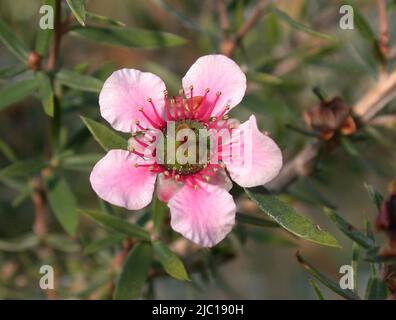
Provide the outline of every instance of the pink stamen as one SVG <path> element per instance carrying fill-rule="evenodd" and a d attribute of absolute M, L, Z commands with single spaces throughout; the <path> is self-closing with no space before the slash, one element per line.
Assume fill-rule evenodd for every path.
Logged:
<path fill-rule="evenodd" d="M 204 95 L 201 102 L 200 103 L 198 107 L 198 113 L 197 111 L 196 117 L 197 119 L 201 119 L 204 114 L 206 114 L 207 108 L 205 108 L 205 104 L 204 104 L 207 97 L 207 95 L 210 90 L 208 87 L 205 91 Z"/>
<path fill-rule="evenodd" d="M 202 116 L 202 120 L 206 122 L 209 121 L 209 120 L 214 109 L 218 101 L 220 96 L 221 96 L 221 92 L 219 91 L 216 93 L 216 97 L 214 102 L 213 103 L 206 111 Z"/>
<path fill-rule="evenodd" d="M 138 138 L 136 137 L 134 137 L 135 141 L 137 142 L 144 147 L 148 147 L 149 145 Z"/>
<path fill-rule="evenodd" d="M 193 101 L 193 87 L 191 84 L 190 89 L 190 97 L 188 101 L 188 105 L 189 109 L 190 117 L 192 119 L 194 118 Z"/>
<path fill-rule="evenodd" d="M 161 126 L 165 126 L 166 123 L 165 122 L 163 119 L 158 113 L 154 104 L 152 100 L 152 98 L 148 98 L 147 100 L 150 104 L 151 105 L 155 115 L 157 118 Z"/>
<path fill-rule="evenodd" d="M 186 118 L 185 109 L 184 95 L 184 91 L 182 90 L 180 90 L 179 93 L 180 105 L 181 111 L 181 115 L 182 119 L 185 119 Z"/>
<path fill-rule="evenodd" d="M 174 120 L 174 119 L 170 111 L 169 103 L 168 98 L 168 92 L 166 91 L 164 91 L 164 99 L 166 111 L 167 116 L 167 120 Z"/>
<path fill-rule="evenodd" d="M 147 120 L 154 128 L 161 129 L 161 125 L 158 124 L 149 117 L 144 111 L 143 107 L 140 107 L 139 110 Z"/>
<path fill-rule="evenodd" d="M 217 124 L 230 109 L 229 105 L 227 105 L 220 114 L 221 115 L 216 116 L 216 118 L 214 122 L 208 127 L 210 128 L 214 128 Z"/>

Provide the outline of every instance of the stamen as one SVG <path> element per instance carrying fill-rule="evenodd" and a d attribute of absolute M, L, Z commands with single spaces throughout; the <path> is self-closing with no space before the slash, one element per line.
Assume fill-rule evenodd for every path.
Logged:
<path fill-rule="evenodd" d="M 210 91 L 210 89 L 206 87 L 204 95 L 201 102 L 200 103 L 198 107 L 198 112 L 196 116 L 197 119 L 201 119 L 204 114 L 206 114 L 207 109 L 203 108 L 205 107 L 204 103 L 207 97 L 207 95 Z"/>
<path fill-rule="evenodd" d="M 148 147 L 149 145 L 143 141 L 138 138 L 139 137 L 134 137 L 134 140 L 144 147 Z"/>
<path fill-rule="evenodd" d="M 164 90 L 164 99 L 166 111 L 167 116 L 167 120 L 174 120 L 174 119 L 170 111 L 169 103 L 168 98 L 168 91 L 166 90 Z"/>
<path fill-rule="evenodd" d="M 188 104 L 190 116 L 190 118 L 194 118 L 193 101 L 193 87 L 192 85 L 189 87 L 190 91 L 190 99 L 188 100 Z"/>
<path fill-rule="evenodd" d="M 227 116 L 229 115 L 224 115 L 230 110 L 230 106 L 228 105 L 226 105 L 222 112 L 221 111 L 220 115 L 216 116 L 216 120 L 210 125 L 210 128 L 214 128 L 219 121 L 224 117 L 222 116 Z"/>
<path fill-rule="evenodd" d="M 144 111 L 144 107 L 140 105 L 139 110 L 143 115 L 149 122 L 152 126 L 158 129 L 161 129 L 161 126 L 159 125 L 150 118 Z"/>
<path fill-rule="evenodd" d="M 218 91 L 217 93 L 216 91 L 216 97 L 214 102 L 213 103 L 206 111 L 202 116 L 202 120 L 206 122 L 209 121 L 209 120 L 214 109 L 222 93 L 220 92 L 222 91 Z"/>
<path fill-rule="evenodd" d="M 184 90 L 182 89 L 179 90 L 180 105 L 181 111 L 181 115 L 182 119 L 185 119 L 186 118 L 185 111 L 184 93 Z"/>
<path fill-rule="evenodd" d="M 165 126 L 166 123 L 165 122 L 163 119 L 158 113 L 154 104 L 152 100 L 153 99 L 149 97 L 148 99 L 147 97 L 147 100 L 150 104 L 151 105 L 155 115 L 157 118 L 160 124 L 160 125 Z"/>

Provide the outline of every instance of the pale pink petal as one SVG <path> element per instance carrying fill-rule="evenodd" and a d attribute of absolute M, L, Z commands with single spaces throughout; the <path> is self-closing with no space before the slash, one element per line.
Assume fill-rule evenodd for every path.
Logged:
<path fill-rule="evenodd" d="M 106 80 L 100 93 L 99 100 L 101 115 L 105 119 L 112 125 L 114 129 L 124 132 L 133 132 L 136 128 L 135 120 L 139 120 L 144 127 L 153 127 L 139 110 L 140 105 L 144 107 L 144 111 L 151 119 L 156 120 L 156 117 L 151 105 L 146 99 L 151 97 L 157 111 L 160 116 L 164 114 L 164 95 L 163 93 L 166 88 L 164 82 L 157 76 L 148 72 L 143 72 L 133 69 L 122 69 L 115 72 Z"/>
<path fill-rule="evenodd" d="M 239 128 L 236 132 L 242 135 L 236 134 L 237 139 L 233 141 L 233 156 L 231 159 L 226 157 L 224 161 L 231 178 L 242 187 L 252 187 L 262 185 L 269 182 L 277 176 L 282 166 L 282 155 L 281 151 L 275 142 L 269 137 L 260 132 L 257 126 L 256 117 L 252 115 L 249 120 L 241 124 Z"/>
<path fill-rule="evenodd" d="M 151 202 L 156 179 L 156 175 L 149 170 L 149 167 L 135 167 L 135 163 L 142 163 L 143 159 L 136 155 L 127 151 L 121 150 L 111 150 L 96 164 L 91 173 L 90 178 L 91 186 L 100 198 L 112 204 L 132 210 L 136 210 L 141 209 L 146 206 Z"/>
<path fill-rule="evenodd" d="M 170 199 L 168 205 L 170 209 L 171 217 L 171 225 L 174 230 L 180 233 L 186 238 L 202 246 L 211 247 L 223 240 L 230 231 L 235 223 L 236 206 L 231 195 L 223 188 L 209 184 L 200 183 L 200 187 L 196 189 L 186 185 Z"/>
<path fill-rule="evenodd" d="M 228 177 L 224 169 L 220 169 L 222 170 L 218 170 L 214 176 L 212 177 L 208 183 L 219 186 L 219 187 L 223 188 L 228 191 L 230 191 L 231 190 L 233 185 L 231 180 Z"/>
<path fill-rule="evenodd" d="M 158 198 L 162 201 L 166 203 L 182 188 L 183 184 L 175 181 L 175 179 L 167 178 L 166 180 L 163 174 L 160 174 L 158 177 L 157 192 L 158 190 Z"/>
<path fill-rule="evenodd" d="M 212 105 L 216 98 L 216 93 L 220 91 L 221 95 L 218 100 L 214 109 L 211 115 L 218 115 L 227 104 L 232 108 L 238 104 L 242 99 L 246 90 L 246 76 L 237 64 L 229 58 L 223 55 L 207 55 L 201 57 L 193 64 L 184 77 L 182 81 L 184 89 L 188 96 L 189 88 L 192 84 L 194 96 L 204 96 L 206 88 L 211 89 L 207 95 L 208 100 Z"/>

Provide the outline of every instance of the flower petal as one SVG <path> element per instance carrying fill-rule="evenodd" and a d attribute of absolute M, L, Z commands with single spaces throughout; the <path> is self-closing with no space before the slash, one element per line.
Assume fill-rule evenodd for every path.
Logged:
<path fill-rule="evenodd" d="M 236 206 L 231 195 L 223 188 L 209 184 L 201 183 L 199 188 L 195 189 L 186 185 L 170 199 L 169 204 L 171 215 L 171 225 L 174 230 L 180 233 L 188 239 L 200 245 L 207 247 L 211 247 L 223 240 L 230 231 L 235 223 Z"/>
<path fill-rule="evenodd" d="M 159 174 L 158 179 L 157 189 L 158 191 L 158 198 L 162 201 L 166 203 L 181 189 L 183 185 L 180 183 L 176 182 L 173 178 L 167 178 L 166 180 L 163 174 Z"/>
<path fill-rule="evenodd" d="M 207 101 L 212 104 L 216 98 L 216 93 L 220 91 L 221 95 L 218 100 L 212 114 L 217 115 L 229 104 L 231 109 L 238 104 L 242 99 L 246 90 L 246 76 L 237 64 L 229 58 L 223 55 L 207 55 L 201 57 L 193 64 L 184 77 L 182 81 L 184 90 L 187 94 L 190 90 L 189 88 L 192 84 L 194 96 L 204 96 L 206 88 L 211 89 L 207 95 Z"/>
<path fill-rule="evenodd" d="M 226 166 L 232 179 L 242 187 L 252 187 L 262 185 L 269 182 L 277 176 L 282 166 L 282 155 L 281 151 L 277 145 L 272 139 L 260 132 L 257 126 L 256 117 L 252 115 L 249 120 L 241 124 L 237 131 L 242 135 L 243 139 L 238 140 L 233 146 L 233 152 L 239 148 L 238 152 L 236 152 L 231 161 L 225 161 Z"/>
<path fill-rule="evenodd" d="M 156 174 L 152 173 L 148 167 L 135 167 L 134 164 L 143 162 L 142 158 L 136 155 L 123 150 L 110 150 L 107 155 L 98 162 L 93 169 L 90 176 L 90 180 L 92 187 L 99 197 L 106 201 L 118 206 L 124 207 L 131 210 L 136 210 L 141 209 L 146 206 L 151 202 L 156 179 Z"/>
<path fill-rule="evenodd" d="M 163 115 L 164 109 L 164 91 L 166 88 L 164 83 L 159 77 L 154 74 L 133 69 L 122 69 L 115 72 L 106 80 L 100 93 L 99 100 L 101 115 L 105 119 L 112 125 L 114 129 L 124 132 L 132 132 L 136 130 L 136 120 L 139 120 L 143 125 L 151 128 L 152 126 L 139 110 L 140 105 L 144 107 L 144 111 L 151 119 L 156 120 L 155 114 L 147 98 L 151 98 L 159 115 Z"/>

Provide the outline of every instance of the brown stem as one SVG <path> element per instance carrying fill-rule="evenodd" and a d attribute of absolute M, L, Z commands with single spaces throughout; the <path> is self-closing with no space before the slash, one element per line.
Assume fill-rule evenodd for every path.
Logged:
<path fill-rule="evenodd" d="M 46 200 L 42 182 L 41 178 L 37 178 L 37 179 L 33 181 L 34 187 L 33 185 L 34 191 L 32 197 L 35 209 L 35 219 L 33 229 L 36 235 L 42 238 L 48 233 L 48 228 L 46 218 L 47 211 Z"/>
<path fill-rule="evenodd" d="M 378 3 L 380 30 L 380 49 L 384 58 L 383 67 L 383 72 L 386 73 L 387 65 L 388 60 L 390 55 L 389 36 L 389 26 L 387 14 L 386 9 L 386 1 L 384 0 L 378 0 L 377 3 Z"/>
<path fill-rule="evenodd" d="M 229 40 L 225 39 L 222 45 L 222 51 L 224 55 L 228 56 L 232 56 L 235 50 L 242 40 L 251 29 L 257 24 L 269 2 L 268 0 L 260 0 L 255 9 L 251 17 L 247 20 L 236 34 L 233 40 Z"/>
<path fill-rule="evenodd" d="M 61 0 L 56 0 L 55 8 L 54 25 L 54 42 L 49 55 L 47 66 L 48 70 L 52 70 L 56 69 L 57 65 L 58 58 L 61 40 L 62 35 L 61 24 Z"/>

